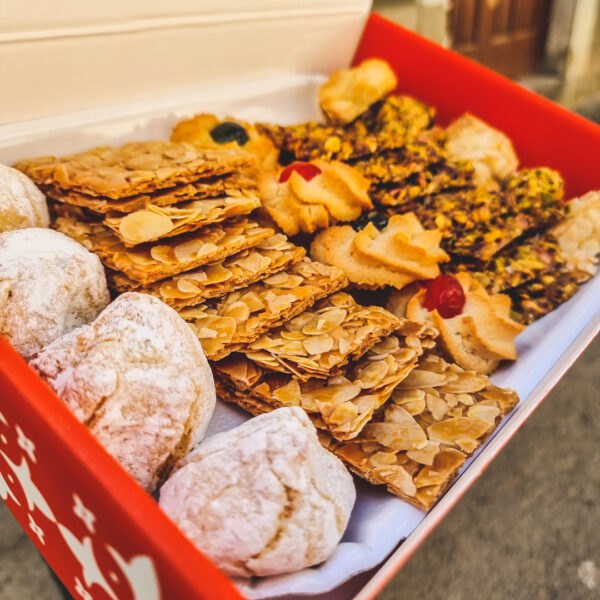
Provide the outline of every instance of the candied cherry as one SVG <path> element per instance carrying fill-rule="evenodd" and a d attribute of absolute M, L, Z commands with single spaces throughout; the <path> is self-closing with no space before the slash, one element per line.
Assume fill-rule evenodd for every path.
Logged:
<path fill-rule="evenodd" d="M 321 170 L 316 166 L 308 162 L 295 161 L 284 168 L 280 175 L 279 182 L 283 183 L 287 182 L 293 172 L 296 171 L 301 177 L 307 181 L 309 181 L 321 173 Z"/>
<path fill-rule="evenodd" d="M 245 145 L 249 141 L 249 137 L 244 127 L 237 123 L 230 121 L 224 121 L 213 128 L 210 132 L 211 137 L 217 144 L 223 144 L 235 141 L 241 146 Z"/>
<path fill-rule="evenodd" d="M 461 314 L 466 301 L 464 292 L 462 287 L 457 279 L 450 275 L 441 275 L 436 278 L 425 282 L 426 292 L 424 306 L 429 311 L 437 309 L 439 314 L 444 318 L 451 318 Z"/>

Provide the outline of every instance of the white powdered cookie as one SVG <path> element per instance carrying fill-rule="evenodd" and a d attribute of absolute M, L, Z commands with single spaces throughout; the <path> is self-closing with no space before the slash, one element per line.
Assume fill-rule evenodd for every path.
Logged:
<path fill-rule="evenodd" d="M 236 428 L 208 439 L 182 461 L 161 490 L 160 505 L 186 535 L 226 573 L 235 576 L 264 576 L 296 571 L 324 561 L 332 554 L 346 527 L 355 499 L 355 491 L 352 478 L 340 461 L 320 445 L 314 428 L 303 410 L 297 407 L 285 407 L 252 419 Z"/>
<path fill-rule="evenodd" d="M 31 227 L 49 227 L 49 216 L 45 196 L 28 177 L 16 169 L 0 164 L 0 232 Z"/>
<path fill-rule="evenodd" d="M 174 310 L 152 296 L 136 293 L 128 293 L 120 296 L 103 311 L 95 321 L 64 336 L 43 349 L 30 363 L 47 381 L 75 415 L 140 484 L 149 491 L 153 491 L 159 483 L 167 477 L 172 466 L 203 436 L 214 409 L 216 398 L 213 378 L 199 341 L 185 322 Z"/>
<path fill-rule="evenodd" d="M 94 319 L 110 300 L 103 268 L 97 256 L 65 235 L 49 229 L 29 228 L 0 233 L 0 331 L 22 356 L 28 358 L 44 346 L 64 334 Z"/>

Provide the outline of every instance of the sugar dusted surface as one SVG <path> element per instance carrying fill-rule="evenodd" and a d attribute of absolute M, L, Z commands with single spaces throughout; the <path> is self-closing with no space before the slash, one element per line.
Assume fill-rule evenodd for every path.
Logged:
<path fill-rule="evenodd" d="M 224 571 L 234 576 L 270 575 L 294 571 L 322 562 L 332 554 L 347 525 L 356 495 L 352 479 L 341 462 L 319 444 L 315 429 L 302 409 L 288 406 L 252 419 L 232 430 L 212 436 L 180 462 L 176 471 L 161 489 L 160 505 L 190 539 Z"/>
<path fill-rule="evenodd" d="M 162 471 L 181 457 L 189 447 L 201 439 L 212 415 L 216 399 L 212 375 L 200 344 L 187 325 L 173 310 L 157 299 L 145 294 L 129 293 L 120 296 L 102 312 L 95 321 L 64 336 L 45 348 L 32 360 L 31 365 L 44 377 L 75 415 L 145 489 L 154 490 L 162 475 Z"/>
<path fill-rule="evenodd" d="M 0 333 L 27 359 L 45 345 L 77 327 L 94 319 L 109 302 L 109 295 L 103 268 L 98 258 L 78 243 L 60 233 L 47 229 L 32 228 L 11 231 L 0 234 Z"/>
<path fill-rule="evenodd" d="M 16 169 L 0 164 L 0 232 L 30 227 L 49 227 L 49 216 L 45 196 L 28 177 Z"/>

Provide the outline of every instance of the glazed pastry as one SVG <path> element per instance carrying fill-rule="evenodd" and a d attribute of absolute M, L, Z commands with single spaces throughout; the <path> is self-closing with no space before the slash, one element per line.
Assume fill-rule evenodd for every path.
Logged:
<path fill-rule="evenodd" d="M 428 323 L 440 332 L 438 341 L 443 350 L 462 368 L 488 374 L 497 367 L 500 360 L 507 359 L 513 360 L 517 357 L 514 339 L 525 327 L 510 318 L 511 302 L 509 296 L 502 294 L 488 294 L 481 284 L 465 272 L 455 276 L 443 275 L 429 282 L 412 296 L 405 305 L 400 299 L 403 293 L 398 296 L 392 295 L 388 303 L 388 310 L 401 317 L 404 305 L 406 318 Z"/>
<path fill-rule="evenodd" d="M 60 336 L 94 319 L 110 300 L 104 270 L 98 258 L 77 242 L 62 234 L 52 230 L 39 228 L 29 228 L 0 233 L 0 332 L 15 348 L 26 359 Z"/>
<path fill-rule="evenodd" d="M 273 575 L 295 571 L 323 562 L 332 554 L 346 527 L 355 499 L 354 485 L 351 477 L 340 461 L 320 446 L 315 429 L 302 409 L 295 407 L 286 407 L 252 419 L 234 429 L 211 437 L 181 461 L 175 471 L 161 489 L 160 506 L 198 548 L 228 575 L 245 577 Z"/>
<path fill-rule="evenodd" d="M 374 288 L 390 285 L 399 289 L 415 280 L 433 278 L 440 274 L 438 263 L 448 261 L 450 257 L 440 248 L 441 232 L 434 229 L 425 231 L 414 214 L 409 213 L 390 217 L 389 222 L 383 221 L 379 230 L 371 221 L 359 232 L 348 226 L 332 227 L 318 234 L 311 245 L 311 255 L 315 260 L 336 266 L 344 272 L 350 281 L 360 286 Z"/>
<path fill-rule="evenodd" d="M 311 162 L 295 162 L 289 165 L 280 173 L 261 173 L 258 179 L 259 192 L 265 210 L 286 235 L 294 235 L 300 232 L 309 233 L 329 226 L 338 221 L 351 221 L 358 218 L 363 210 L 373 208 L 367 192 L 370 182 L 349 165 L 336 161 L 326 161 L 317 159 Z"/>
<path fill-rule="evenodd" d="M 31 227 L 49 227 L 48 209 L 44 195 L 30 179 L 19 171 L 4 165 L 0 164 L 0 232 Z"/>
<path fill-rule="evenodd" d="M 157 299 L 145 294 L 130 293 L 122 295 L 106 308 L 95 321 L 68 334 L 48 345 L 33 358 L 31 364 L 45 379 L 75 415 L 134 478 L 150 493 L 167 477 L 172 467 L 191 447 L 202 439 L 215 405 L 215 390 L 211 372 L 199 342 L 187 325 L 175 312 Z"/>
<path fill-rule="evenodd" d="M 339 70 L 333 73 L 325 84 L 320 88 L 318 98 L 320 107 L 327 120 L 332 124 L 341 125 L 349 123 L 363 113 L 373 104 L 383 98 L 397 86 L 397 78 L 387 62 L 380 59 L 371 59 L 363 61 L 358 67 Z"/>

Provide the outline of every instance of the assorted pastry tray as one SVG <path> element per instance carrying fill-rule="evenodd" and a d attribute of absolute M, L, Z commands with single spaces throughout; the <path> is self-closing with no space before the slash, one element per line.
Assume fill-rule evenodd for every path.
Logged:
<path fill-rule="evenodd" d="M 490 461 L 600 328 L 600 279 L 595 276 L 600 224 L 598 181 L 569 157 L 536 150 L 514 123 L 498 131 L 494 111 L 453 97 L 430 99 L 431 83 L 407 79 L 405 63 L 387 47 L 396 39 L 465 75 L 497 87 L 512 104 L 539 105 L 549 124 L 571 123 L 572 117 L 556 107 L 513 88 L 511 84 L 373 17 L 357 58 L 384 57 L 326 77 L 301 75 L 186 97 L 134 115 L 88 113 L 75 125 L 49 119 L 44 133 L 27 134 L 27 127 L 7 126 L 0 159 L 30 176 L 50 200 L 52 227 L 97 255 L 104 265 L 109 287 L 118 298 L 92 323 L 40 349 L 20 345 L 20 328 L 12 343 L 80 419 L 147 491 L 160 491 L 160 506 L 250 599 L 324 593 L 382 562 L 404 541 L 358 597 L 371 598 Z M 247 522 L 254 502 L 271 488 L 260 462 L 270 461 L 280 483 L 290 477 L 275 534 L 253 555 L 249 536 L 229 527 L 275 527 L 261 511 L 260 526 Z M 236 514 L 227 476 L 219 483 L 220 461 L 229 465 L 230 477 L 243 482 L 255 471 L 262 479 L 235 487 L 249 515 Z M 600 132 L 577 119 L 571 124 L 588 146 L 600 148 Z M 214 418 L 207 364 L 193 341 L 198 339 L 211 364 L 218 398 Z M 249 418 L 246 412 L 262 416 L 187 453 L 203 436 L 228 431 Z M 324 522 L 317 539 L 301 516 L 306 509 Z M 167 556 L 147 556 L 155 574 L 164 572 Z M 305 547 L 304 561 L 284 548 L 294 539 Z M 347 475 L 334 455 L 356 476 L 356 504 Z M 307 465 L 293 466 L 303 452 L 312 456 Z M 315 479 L 314 468 L 327 470 L 331 478 Z M 189 406 L 189 386 L 202 390 Z M 254 469 L 248 465 L 248 447 L 256 454 Z M 333 503 L 337 526 L 326 523 Z M 157 580 L 166 598 L 175 593 Z M 86 285 L 85 268 L 74 285 Z M 143 421 L 144 435 L 130 436 Z M 127 418 L 115 425 L 115 409 Z M 140 377 L 151 392 L 145 400 Z M 379 47 L 376 31 L 387 33 Z M 128 578 L 135 599 L 139 588 Z M 276 450 L 289 464 L 272 457 Z M 98 395 L 97 407 L 85 405 Z"/>

